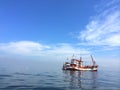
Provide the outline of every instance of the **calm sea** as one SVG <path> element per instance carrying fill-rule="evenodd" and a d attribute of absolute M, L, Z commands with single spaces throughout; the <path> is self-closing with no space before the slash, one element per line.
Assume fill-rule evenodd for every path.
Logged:
<path fill-rule="evenodd" d="M 97 72 L 85 71 L 64 71 L 60 68 L 62 68 L 62 63 L 52 62 L 37 62 L 39 61 L 29 63 L 29 61 L 23 62 L 25 61 L 15 61 L 17 62 L 12 61 L 10 62 L 2 60 L 1 62 L 0 60 L 0 90 L 120 90 L 120 71 L 118 67 L 113 67 L 111 68 L 110 66 L 106 67 L 99 66 L 99 70 Z"/>

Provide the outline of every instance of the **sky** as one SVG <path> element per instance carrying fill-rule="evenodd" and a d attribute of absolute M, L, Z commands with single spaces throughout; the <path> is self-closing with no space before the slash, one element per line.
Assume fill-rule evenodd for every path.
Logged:
<path fill-rule="evenodd" d="M 120 1 L 118 0 L 0 0 L 0 58 L 6 57 L 7 58 L 13 57 L 22 58 L 20 57 L 27 58 L 35 58 L 40 60 L 44 59 L 49 60 L 51 59 L 56 60 L 66 59 L 66 57 L 70 57 L 74 54 L 77 58 L 78 57 L 85 55 L 90 55 L 92 54 L 95 59 L 98 60 L 102 61 L 102 62 L 107 60 L 120 61 Z"/>

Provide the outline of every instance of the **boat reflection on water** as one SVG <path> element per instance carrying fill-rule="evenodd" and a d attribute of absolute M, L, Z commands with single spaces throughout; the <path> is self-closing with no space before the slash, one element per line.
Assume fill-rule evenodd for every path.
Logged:
<path fill-rule="evenodd" d="M 97 73 L 99 72 L 95 71 L 71 71 L 65 70 L 64 72 L 63 70 L 64 76 L 64 83 L 65 81 L 68 85 L 68 89 L 71 90 L 81 90 L 88 89 L 86 90 L 90 89 L 88 90 L 93 90 L 97 89 Z"/>

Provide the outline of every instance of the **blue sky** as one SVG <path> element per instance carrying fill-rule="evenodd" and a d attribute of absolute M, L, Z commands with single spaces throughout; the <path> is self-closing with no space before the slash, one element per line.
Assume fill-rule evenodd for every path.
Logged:
<path fill-rule="evenodd" d="M 11 57 L 9 56 L 17 57 L 21 56 L 25 57 L 29 57 L 46 58 L 46 59 L 53 58 L 61 59 L 62 58 L 60 57 L 65 58 L 68 56 L 72 56 L 72 54 L 79 55 L 87 55 L 91 54 L 101 61 L 106 59 L 116 60 L 120 60 L 120 55 L 119 57 L 120 49 L 120 1 L 118 0 L 83 0 L 0 0 L 0 51 L 1 57 Z"/>

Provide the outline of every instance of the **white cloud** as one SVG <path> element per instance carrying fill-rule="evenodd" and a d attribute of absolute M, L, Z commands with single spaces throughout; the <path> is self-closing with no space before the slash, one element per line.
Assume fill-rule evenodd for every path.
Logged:
<path fill-rule="evenodd" d="M 17 42 L 12 42 L 1 44 L 0 45 L 0 50 L 1 50 L 8 53 L 21 54 L 30 54 L 33 53 L 31 54 L 38 52 L 42 51 L 42 50 L 50 48 L 49 46 L 40 44 L 40 43 L 29 41 L 19 41 Z"/>
<path fill-rule="evenodd" d="M 87 54 L 91 52 L 84 49 L 78 47 L 74 47 L 69 44 L 60 44 L 55 46 L 50 50 L 49 49 L 49 53 L 63 54 L 70 54 L 68 55 L 75 54 Z"/>
<path fill-rule="evenodd" d="M 9 53 L 11 54 L 26 55 L 41 56 L 49 57 L 50 56 L 61 55 L 65 55 L 80 54 L 89 54 L 90 52 L 86 50 L 79 48 L 73 46 L 69 44 L 60 44 L 52 46 L 53 45 L 49 46 L 51 45 L 44 45 L 40 43 L 31 41 L 20 41 L 16 42 L 12 42 L 0 44 L 0 50 L 1 52 L 5 52 L 9 54 Z"/>
<path fill-rule="evenodd" d="M 100 45 L 115 46 L 120 46 L 120 10 L 119 6 L 118 1 L 113 1 L 115 2 L 111 1 L 113 2 L 105 2 L 104 5 L 107 5 L 103 7 L 105 8 L 102 8 L 98 14 L 99 15 L 94 16 L 91 20 L 86 26 L 86 29 L 81 31 L 79 36 L 78 38 L 82 41 L 82 45 L 84 41 L 85 42 L 89 45 Z M 103 5 L 99 6 L 102 7 L 102 6 Z M 108 4 L 105 4 L 106 3 Z"/>

